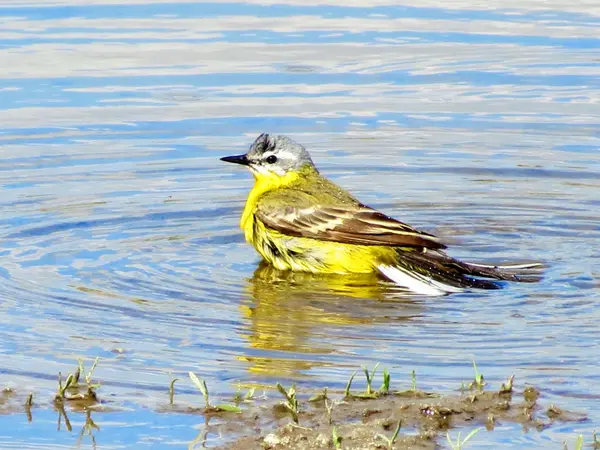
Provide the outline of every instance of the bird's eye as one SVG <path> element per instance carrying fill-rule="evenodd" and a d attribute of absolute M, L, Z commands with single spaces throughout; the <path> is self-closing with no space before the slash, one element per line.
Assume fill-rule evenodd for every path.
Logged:
<path fill-rule="evenodd" d="M 267 163 L 272 164 L 276 163 L 278 159 L 277 158 L 275 155 L 271 155 L 267 157 L 266 160 Z"/>

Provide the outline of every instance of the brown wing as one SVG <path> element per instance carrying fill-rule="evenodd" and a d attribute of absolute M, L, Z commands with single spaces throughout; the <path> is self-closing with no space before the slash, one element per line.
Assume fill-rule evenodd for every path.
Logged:
<path fill-rule="evenodd" d="M 267 206 L 257 208 L 257 217 L 268 227 L 286 235 L 324 240 L 350 244 L 396 246 L 422 247 L 434 249 L 440 249 L 447 248 L 435 236 L 419 231 L 405 224 L 363 205 L 321 206 L 313 206 L 301 208 L 288 206 L 283 208 L 275 208 Z"/>

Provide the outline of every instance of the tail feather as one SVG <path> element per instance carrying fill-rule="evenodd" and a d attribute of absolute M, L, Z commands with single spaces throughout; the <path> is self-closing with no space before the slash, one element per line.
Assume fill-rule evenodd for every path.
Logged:
<path fill-rule="evenodd" d="M 416 293 L 426 295 L 441 295 L 463 291 L 467 289 L 498 289 L 503 286 L 497 281 L 536 282 L 541 279 L 540 271 L 544 266 L 539 263 L 518 264 L 497 266 L 463 262 L 450 257 L 441 251 L 428 251 L 424 253 L 399 250 L 397 260 L 392 264 L 382 264 L 377 268 L 384 276 Z"/>
<path fill-rule="evenodd" d="M 506 270 L 519 270 L 536 269 L 536 270 L 544 268 L 544 264 L 536 262 L 532 263 L 517 264 L 499 265 L 486 265 L 478 263 L 468 263 L 468 265 L 475 267 L 484 268 Z"/>
<path fill-rule="evenodd" d="M 443 283 L 427 277 L 423 275 L 409 270 L 401 266 L 382 265 L 378 266 L 378 270 L 386 277 L 401 286 L 416 294 L 432 296 L 438 296 L 456 292 L 461 292 L 465 289 Z"/>
<path fill-rule="evenodd" d="M 457 262 L 467 270 L 469 275 L 507 281 L 522 282 L 537 282 L 542 279 L 541 270 L 545 267 L 540 263 L 535 263 L 504 265 L 486 265 L 474 263 Z"/>
<path fill-rule="evenodd" d="M 522 283 L 536 283 L 542 279 L 541 271 L 544 269 L 544 265 L 540 263 L 510 264 L 500 265 L 491 265 L 471 263 L 461 263 L 469 268 L 471 272 L 470 275 L 492 278 L 499 280 L 514 281 Z"/>

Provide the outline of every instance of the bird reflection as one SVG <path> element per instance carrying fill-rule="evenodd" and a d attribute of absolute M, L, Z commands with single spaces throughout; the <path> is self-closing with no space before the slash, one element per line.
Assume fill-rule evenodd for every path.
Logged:
<path fill-rule="evenodd" d="M 376 274 L 355 274 L 347 275 L 315 274 L 277 270 L 269 264 L 261 263 L 248 281 L 247 287 L 248 297 L 241 305 L 242 315 L 248 319 L 248 324 L 243 333 L 250 343 L 250 350 L 241 359 L 248 362 L 250 371 L 259 374 L 298 378 L 302 376 L 302 372 L 319 365 L 329 365 L 325 355 L 343 352 L 345 346 L 350 352 L 352 343 L 377 325 L 410 320 L 421 313 L 422 306 L 392 284 L 381 281 Z"/>

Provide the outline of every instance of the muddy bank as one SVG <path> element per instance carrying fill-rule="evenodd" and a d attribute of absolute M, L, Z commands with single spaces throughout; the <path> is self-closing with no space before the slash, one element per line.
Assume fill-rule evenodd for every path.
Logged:
<path fill-rule="evenodd" d="M 385 370 L 378 373 L 376 367 L 370 371 L 363 368 L 362 374 L 353 373 L 344 390 L 311 392 L 308 388 L 299 392 L 293 387 L 276 386 L 259 394 L 255 388 L 241 391 L 232 399 L 212 399 L 205 382 L 189 373 L 191 383 L 205 400 L 192 406 L 179 398 L 174 380 L 169 385 L 169 392 L 162 406 L 157 407 L 156 412 L 164 414 L 189 414 L 203 417 L 205 425 L 196 438 L 189 443 L 189 449 L 217 445 L 219 449 L 384 449 L 404 449 L 427 450 L 452 447 L 446 442 L 448 432 L 452 430 L 456 448 L 467 448 L 469 438 L 486 439 L 480 433 L 493 431 L 497 425 L 520 424 L 524 430 L 535 429 L 539 431 L 559 423 L 587 420 L 584 415 L 562 410 L 559 406 L 544 403 L 542 392 L 532 386 L 516 383 L 513 376 L 495 388 L 486 383 L 476 367 L 474 380 L 454 390 L 455 394 L 446 395 L 418 390 L 414 371 L 412 389 L 397 391 L 390 389 L 391 375 Z M 63 427 L 71 431 L 69 414 L 85 414 L 85 422 L 79 436 L 89 435 L 93 440 L 99 429 L 92 417 L 95 411 L 109 412 L 120 407 L 117 400 L 109 400 L 110 392 L 93 379 L 93 369 L 86 373 L 81 361 L 79 367 L 63 381 L 63 376 L 59 377 L 56 396 L 42 407 L 51 407 L 57 411 L 58 430 Z M 37 407 L 30 395 L 7 388 L 0 395 L 0 414 L 25 413 L 31 422 L 31 409 Z M 363 391 L 353 388 L 357 376 L 362 377 L 361 386 L 367 386 Z M 462 434 L 461 447 L 457 447 L 456 438 L 459 430 Z M 219 443 L 208 438 L 209 433 L 219 435 Z M 600 448 L 594 437 L 594 448 Z"/>
<path fill-rule="evenodd" d="M 265 429 L 264 416 L 261 421 L 256 412 L 249 417 L 240 418 L 253 433 L 221 447 L 223 449 L 310 449 L 333 448 L 364 449 L 384 449 L 388 448 L 426 450 L 439 448 L 439 444 L 447 439 L 446 434 L 449 429 L 462 430 L 463 439 L 471 432 L 480 427 L 492 432 L 495 426 L 508 423 L 519 423 L 526 430 L 532 428 L 539 430 L 549 427 L 558 422 L 584 420 L 583 416 L 567 412 L 554 405 L 544 405 L 540 401 L 540 392 L 532 386 L 518 392 L 515 388 L 493 391 L 476 390 L 454 395 L 445 396 L 417 391 L 393 392 L 370 398 L 350 396 L 334 400 L 321 400 L 302 404 L 303 409 L 298 414 L 298 424 L 286 416 L 285 406 L 275 406 L 262 414 L 272 414 L 272 430 Z M 399 423 L 401 430 L 393 438 Z"/>

